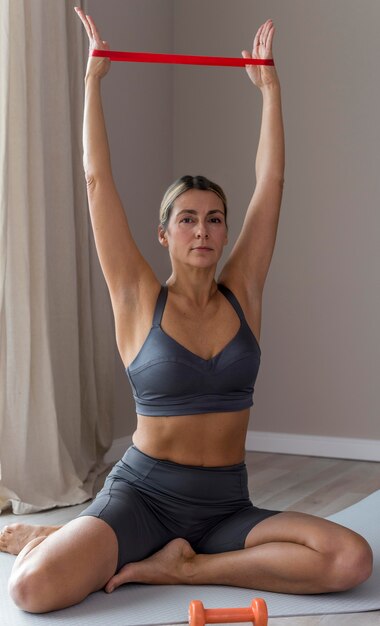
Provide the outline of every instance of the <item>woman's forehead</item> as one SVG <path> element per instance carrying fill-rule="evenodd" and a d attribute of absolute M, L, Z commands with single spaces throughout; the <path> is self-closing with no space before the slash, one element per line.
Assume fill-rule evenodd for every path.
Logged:
<path fill-rule="evenodd" d="M 224 214 L 224 206 L 222 200 L 216 193 L 210 190 L 189 189 L 176 198 L 173 205 L 173 209 L 177 212 L 185 209 L 189 209 L 193 211 L 214 210 L 221 210 Z"/>

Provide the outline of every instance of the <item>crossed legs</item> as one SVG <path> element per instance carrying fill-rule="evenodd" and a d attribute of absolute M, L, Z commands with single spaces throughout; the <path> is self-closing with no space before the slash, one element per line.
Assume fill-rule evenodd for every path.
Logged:
<path fill-rule="evenodd" d="M 323 519 L 301 513 L 285 512 L 262 521 L 249 532 L 245 544 L 245 549 L 217 554 L 196 554 L 185 539 L 176 539 L 151 557 L 142 561 L 125 565 L 107 584 L 106 591 L 112 591 L 120 585 L 130 582 L 140 582 L 154 584 L 214 584 L 234 586 L 285 593 L 310 594 L 344 591 L 363 582 L 370 576 L 372 569 L 372 552 L 367 542 L 361 536 L 346 528 Z"/>
<path fill-rule="evenodd" d="M 89 593 L 105 588 L 109 593 L 120 585 L 130 582 L 158 584 L 218 584 L 289 593 L 321 593 L 346 590 L 361 583 L 369 577 L 372 567 L 372 551 L 363 538 L 348 529 L 316 517 L 299 513 L 285 512 L 262 521 L 248 533 L 245 549 L 221 554 L 196 554 L 186 540 L 179 538 L 172 541 L 152 556 L 142 561 L 127 564 L 115 575 L 118 557 L 118 545 L 114 532 L 104 521 L 91 517 L 78 518 L 46 537 L 35 538 L 24 547 L 15 562 L 9 585 L 10 594 L 19 607 L 30 612 L 44 612 L 63 608 L 81 602 Z"/>

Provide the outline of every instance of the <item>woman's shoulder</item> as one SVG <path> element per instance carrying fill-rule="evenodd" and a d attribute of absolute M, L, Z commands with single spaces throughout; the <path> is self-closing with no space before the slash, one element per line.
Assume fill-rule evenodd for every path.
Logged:
<path fill-rule="evenodd" d="M 223 285 L 229 289 L 238 300 L 242 307 L 248 307 L 262 300 L 262 290 L 258 288 L 254 281 L 252 281 L 240 274 L 238 275 L 231 272 L 227 272 L 223 270 L 218 279 L 218 284 Z"/>

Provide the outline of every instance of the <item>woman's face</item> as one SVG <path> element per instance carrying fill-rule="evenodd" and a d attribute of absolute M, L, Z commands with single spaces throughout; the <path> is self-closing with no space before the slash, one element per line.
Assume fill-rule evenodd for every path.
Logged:
<path fill-rule="evenodd" d="M 227 231 L 223 201 L 212 191 L 206 190 L 190 189 L 182 194 L 175 200 L 166 232 L 160 226 L 159 233 L 160 243 L 169 249 L 172 260 L 176 259 L 190 265 L 198 267 L 208 267 L 217 263 L 227 242 Z"/>

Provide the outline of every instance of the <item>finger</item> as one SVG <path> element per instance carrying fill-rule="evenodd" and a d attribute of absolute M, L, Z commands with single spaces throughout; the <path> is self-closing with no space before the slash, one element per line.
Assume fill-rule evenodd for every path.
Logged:
<path fill-rule="evenodd" d="M 86 17 L 84 13 L 81 9 L 77 8 L 75 8 L 76 11 L 84 26 L 88 36 L 91 41 L 92 37 L 92 34 L 90 26 Z"/>
<path fill-rule="evenodd" d="M 102 47 L 102 40 L 95 24 L 95 23 L 91 17 L 92 16 L 87 15 L 87 18 L 90 25 L 93 37 L 98 47 Z"/>
<path fill-rule="evenodd" d="M 272 23 L 271 20 L 267 20 L 264 25 L 263 30 L 261 37 L 261 41 L 264 46 L 268 45 L 267 44 L 268 33 Z"/>
<path fill-rule="evenodd" d="M 272 47 L 273 39 L 275 32 L 275 28 L 273 25 L 269 31 L 267 39 L 267 47 L 269 52 L 272 53 Z"/>
<path fill-rule="evenodd" d="M 258 30 L 254 39 L 253 48 L 255 49 L 260 45 L 260 41 L 261 35 L 263 29 L 263 25 L 261 26 L 260 26 Z"/>

